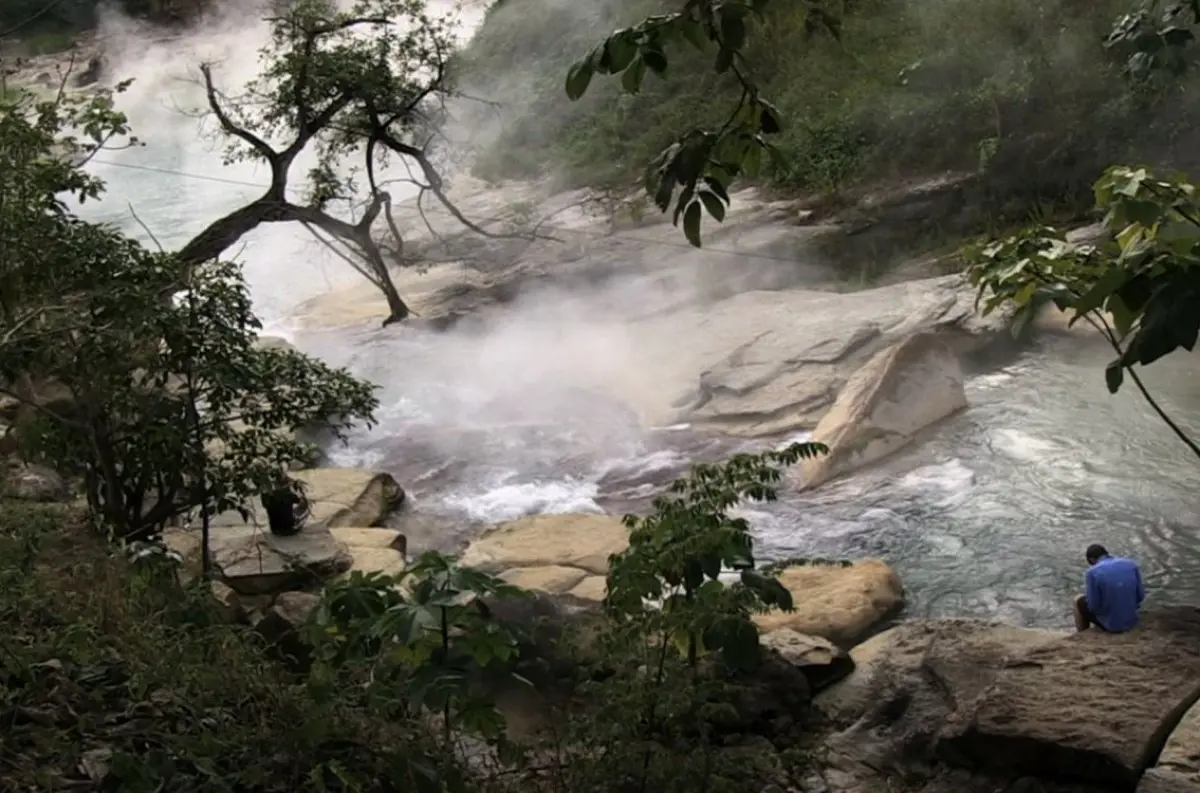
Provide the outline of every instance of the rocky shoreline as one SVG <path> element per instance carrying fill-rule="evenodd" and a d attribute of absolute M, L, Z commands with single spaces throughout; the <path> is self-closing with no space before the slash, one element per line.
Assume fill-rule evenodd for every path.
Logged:
<path fill-rule="evenodd" d="M 797 610 L 756 616 L 764 647 L 804 675 L 808 691 L 790 693 L 812 703 L 821 717 L 818 752 L 802 793 L 879 793 L 901 790 L 942 793 L 1135 790 L 1139 793 L 1195 793 L 1200 785 L 1200 608 L 1178 608 L 1147 612 L 1139 629 L 1120 635 L 1032 629 L 995 622 L 954 619 L 891 620 L 904 606 L 904 590 L 898 575 L 882 560 L 864 559 L 848 564 L 817 564 L 785 568 L 779 579 L 793 594 Z M 317 471 L 300 474 L 320 491 L 313 510 L 328 521 L 283 539 L 260 531 L 253 538 L 226 530 L 214 536 L 213 558 L 222 579 L 212 587 L 230 619 L 252 624 L 270 642 L 287 646 L 319 598 L 317 580 L 354 571 L 395 573 L 404 567 L 403 535 L 377 525 L 395 505 L 399 490 L 388 476 L 365 471 Z M 467 545 L 460 560 L 538 593 L 541 613 L 562 622 L 595 613 L 603 593 L 608 556 L 626 548 L 628 531 L 616 516 L 580 514 L 536 516 L 494 526 Z M 180 530 L 168 536 L 168 543 L 195 563 L 194 534 Z"/>

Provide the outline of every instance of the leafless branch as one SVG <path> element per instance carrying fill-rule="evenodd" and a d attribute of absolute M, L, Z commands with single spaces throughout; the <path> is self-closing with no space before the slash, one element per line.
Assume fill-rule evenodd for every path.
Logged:
<path fill-rule="evenodd" d="M 221 98 L 212 79 L 211 64 L 206 63 L 199 66 L 204 79 L 206 96 L 209 107 L 218 121 L 223 131 L 244 141 L 257 151 L 264 159 L 273 164 L 277 161 L 279 156 L 272 147 L 255 134 L 236 124 L 221 106 Z"/>
<path fill-rule="evenodd" d="M 365 267 L 352 256 L 337 247 L 334 239 L 325 237 L 313 223 L 302 221 L 302 225 L 308 230 L 310 234 L 329 250 L 352 267 L 361 275 L 378 288 L 379 284 L 377 276 Z M 344 238 L 341 243 L 348 248 L 350 245 Z"/>
<path fill-rule="evenodd" d="M 165 249 L 157 237 L 153 232 L 142 220 L 138 215 L 131 202 L 126 205 L 128 205 L 131 215 L 141 228 L 146 232 L 157 248 L 160 253 L 165 253 Z"/>

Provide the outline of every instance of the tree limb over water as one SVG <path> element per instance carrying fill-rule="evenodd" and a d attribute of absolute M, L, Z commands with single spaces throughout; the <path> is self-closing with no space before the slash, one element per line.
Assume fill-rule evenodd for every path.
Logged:
<path fill-rule="evenodd" d="M 271 183 L 260 197 L 210 224 L 178 252 L 187 266 L 213 259 L 262 223 L 297 221 L 338 241 L 362 263 L 354 267 L 384 294 L 390 312 L 383 325 L 404 320 L 412 313 L 391 279 L 389 264 L 402 264 L 404 247 L 388 192 L 381 188 L 377 175 L 394 157 L 414 163 L 420 173 L 419 190 L 432 193 L 456 220 L 475 233 L 494 238 L 518 238 L 530 235 L 493 233 L 468 218 L 447 195 L 443 176 L 428 154 L 438 126 L 447 116 L 446 101 L 458 96 L 449 79 L 448 66 L 454 43 L 451 19 L 430 17 L 422 0 L 361 0 L 348 12 L 339 12 L 329 0 L 300 0 L 283 16 L 271 18 L 271 41 L 260 53 L 262 70 L 239 97 L 231 97 L 218 90 L 211 64 L 201 66 L 208 109 L 228 143 L 225 162 L 262 161 L 271 169 Z M 294 162 L 311 144 L 318 159 L 307 175 L 308 192 L 301 203 L 287 197 Z M 371 236 L 372 225 L 383 214 L 390 239 L 385 249 Z M 356 221 L 343 220 L 329 211 L 330 205 L 340 203 L 358 209 Z M 271 143 L 278 137 L 291 139 L 285 147 Z"/>

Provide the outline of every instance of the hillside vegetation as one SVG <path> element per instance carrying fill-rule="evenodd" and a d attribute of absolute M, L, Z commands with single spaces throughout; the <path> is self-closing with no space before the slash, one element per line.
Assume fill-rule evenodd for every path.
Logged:
<path fill-rule="evenodd" d="M 840 0 L 832 9 L 843 21 L 841 40 L 806 34 L 801 3 L 771 2 L 765 22 L 753 32 L 748 57 L 764 95 L 778 106 L 786 127 L 776 141 L 787 161 L 764 174 L 765 184 L 791 191 L 836 192 L 869 182 L 917 177 L 951 170 L 981 172 L 995 213 L 1022 220 L 1033 207 L 1086 205 L 1095 176 L 1114 161 L 1137 160 L 1187 167 L 1196 105 L 1179 92 L 1134 95 L 1122 79 L 1119 62 L 1103 45 L 1116 17 L 1130 10 L 1128 0 Z M 585 5 L 556 0 L 500 0 L 463 56 L 462 70 L 471 93 L 499 102 L 475 170 L 487 180 L 554 174 L 567 186 L 627 184 L 638 178 L 644 165 L 687 127 L 723 121 L 737 95 L 729 77 L 714 74 L 711 57 L 683 46 L 674 51 L 666 80 L 648 76 L 636 97 L 621 93 L 618 79 L 599 79 L 582 101 L 570 103 L 562 89 L 567 68 L 613 30 L 679 5 L 668 0 L 610 0 Z"/>

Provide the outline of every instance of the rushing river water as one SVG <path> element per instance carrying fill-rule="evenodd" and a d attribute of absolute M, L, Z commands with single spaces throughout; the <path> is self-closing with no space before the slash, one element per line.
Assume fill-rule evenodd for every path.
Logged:
<path fill-rule="evenodd" d="M 1080 585 L 1083 547 L 1097 540 L 1141 560 L 1153 601 L 1200 600 L 1200 465 L 1147 408 L 1130 385 L 1116 398 L 1107 394 L 1103 381 L 1104 350 L 1072 338 L 1046 338 L 1000 369 L 972 377 L 968 385 L 969 409 L 931 431 L 926 441 L 881 466 L 765 508 L 747 508 L 767 557 L 882 555 L 898 568 L 910 593 L 911 614 L 996 616 L 1035 625 L 1067 625 L 1070 597 Z M 303 337 L 301 345 L 384 386 L 380 426 L 331 454 L 338 464 L 376 466 L 392 471 L 410 491 L 417 513 L 454 538 L 478 524 L 535 512 L 635 508 L 696 459 L 715 459 L 748 445 L 678 427 L 647 431 L 624 409 L 560 382 L 558 394 L 497 394 L 494 379 L 482 384 L 466 370 L 431 353 L 431 337 L 407 328 Z M 263 175 L 244 167 L 224 168 L 206 145 L 182 136 L 177 118 L 168 136 L 164 102 L 153 102 L 149 92 L 131 110 L 134 124 L 151 142 L 145 149 L 107 155 L 94 167 L 109 181 L 110 195 L 89 215 L 114 220 L 141 235 L 126 206 L 131 205 L 165 245 L 179 245 L 207 221 L 255 196 Z M 275 225 L 256 232 L 240 255 L 268 330 L 284 326 L 296 302 L 358 278 L 297 228 Z M 1200 414 L 1200 386 L 1193 362 L 1178 354 L 1153 366 L 1146 377 L 1172 414 L 1186 424 Z"/>

